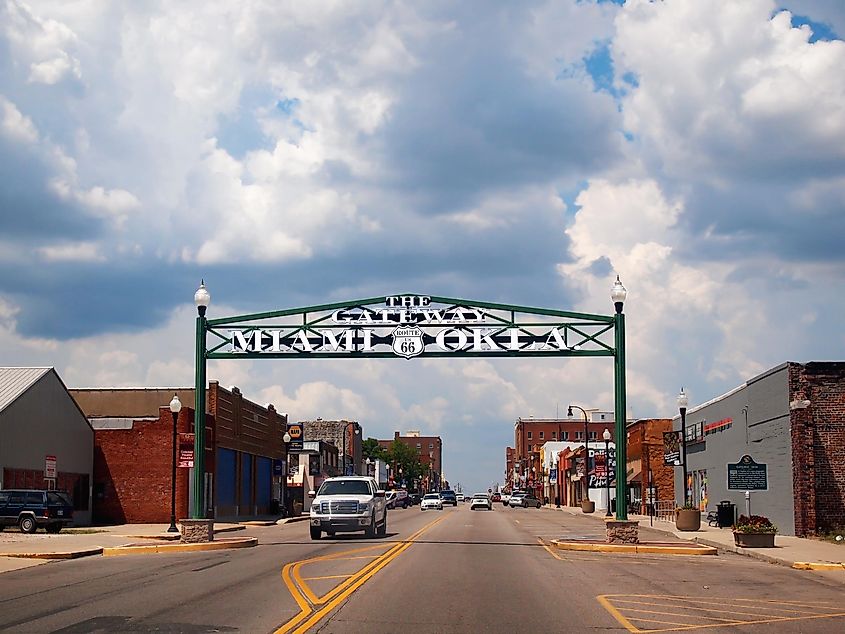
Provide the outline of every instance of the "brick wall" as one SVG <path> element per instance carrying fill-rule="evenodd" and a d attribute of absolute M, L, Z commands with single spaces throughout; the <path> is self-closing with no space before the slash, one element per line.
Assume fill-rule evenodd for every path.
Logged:
<path fill-rule="evenodd" d="M 94 479 L 93 522 L 101 524 L 138 523 L 164 523 L 170 520 L 172 447 L 172 415 L 168 408 L 160 408 L 159 419 L 134 421 L 132 429 L 112 429 L 94 430 Z M 176 488 L 176 512 L 177 520 L 188 516 L 188 469 L 177 469 Z M 180 433 L 193 431 L 193 408 L 183 407 L 178 417 L 177 430 Z M 214 472 L 213 452 L 206 453 L 206 471 Z M 211 435 L 210 422 L 207 422 L 207 438 Z"/>
<path fill-rule="evenodd" d="M 814 362 L 806 364 L 789 363 L 789 387 L 791 407 L 790 421 L 793 462 L 794 507 L 796 535 L 803 536 L 845 529 L 845 363 Z M 801 401 L 809 401 L 809 406 L 803 407 Z"/>
<path fill-rule="evenodd" d="M 627 449 L 628 471 L 633 464 L 641 471 L 642 501 L 640 512 L 646 514 L 646 508 L 648 480 L 648 470 L 651 469 L 653 486 L 657 488 L 658 500 L 674 500 L 674 466 L 663 464 L 663 433 L 672 431 L 672 419 L 640 419 L 627 427 L 628 439 Z"/>

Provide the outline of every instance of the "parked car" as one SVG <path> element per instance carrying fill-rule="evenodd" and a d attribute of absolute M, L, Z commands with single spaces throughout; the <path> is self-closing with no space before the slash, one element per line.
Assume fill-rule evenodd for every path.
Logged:
<path fill-rule="evenodd" d="M 443 502 L 439 493 L 427 493 L 422 499 L 420 507 L 422 512 L 429 509 L 443 510 Z"/>
<path fill-rule="evenodd" d="M 387 530 L 387 510 L 384 491 L 378 489 L 378 484 L 372 477 L 354 476 L 327 478 L 316 493 L 310 490 L 308 494 L 313 500 L 310 511 L 310 535 L 312 540 L 319 540 L 323 531 L 333 537 L 338 532 L 348 532 L 363 531 L 367 537 L 384 536 Z"/>
<path fill-rule="evenodd" d="M 457 507 L 457 500 L 456 495 L 454 491 L 448 490 L 440 491 L 440 495 L 442 499 L 443 504 L 450 504 Z"/>
<path fill-rule="evenodd" d="M 532 507 L 540 509 L 543 503 L 531 493 L 525 493 L 516 497 L 516 499 L 512 496 L 509 502 L 510 507 L 514 507 L 518 506 L 522 508 L 527 508 Z"/>
<path fill-rule="evenodd" d="M 493 492 L 491 497 L 491 501 L 494 502 L 500 502 L 502 501 L 502 497 L 501 493 L 497 492 Z"/>
<path fill-rule="evenodd" d="M 486 493 L 475 493 L 471 499 L 470 505 L 470 509 L 474 510 L 477 508 L 483 508 L 486 510 L 492 510 L 492 502 Z"/>
<path fill-rule="evenodd" d="M 508 506 L 513 507 L 521 507 L 522 505 L 521 498 L 526 495 L 526 492 L 516 491 L 510 495 L 508 502 Z"/>
<path fill-rule="evenodd" d="M 395 509 L 396 495 L 395 491 L 385 491 L 385 505 L 387 509 Z"/>
<path fill-rule="evenodd" d="M 51 490 L 28 490 L 10 489 L 0 491 L 0 531 L 6 526 L 18 525 L 22 533 L 34 533 L 39 528 L 43 528 L 49 533 L 58 533 L 63 526 L 70 526 L 73 522 L 73 504 L 67 493 Z"/>
<path fill-rule="evenodd" d="M 409 496 L 410 503 L 413 505 L 417 505 L 420 504 L 422 498 L 421 494 L 417 493 L 410 493 Z"/>

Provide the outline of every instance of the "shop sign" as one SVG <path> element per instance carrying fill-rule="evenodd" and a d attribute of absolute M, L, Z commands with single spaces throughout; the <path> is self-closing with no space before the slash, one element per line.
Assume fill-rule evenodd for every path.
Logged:
<path fill-rule="evenodd" d="M 552 485 L 556 485 L 558 480 L 558 472 L 557 468 L 551 468 L 550 470 L 549 479 L 549 483 Z"/>
<path fill-rule="evenodd" d="M 287 423 L 286 431 L 290 436 L 291 439 L 287 447 L 289 451 L 303 451 L 303 424 L 298 422 L 296 423 Z"/>
<path fill-rule="evenodd" d="M 57 479 L 57 460 L 56 456 L 52 455 L 45 455 L 45 466 L 44 475 L 45 479 Z"/>
<path fill-rule="evenodd" d="M 285 471 L 285 461 L 280 459 L 273 459 L 273 476 L 280 476 L 284 475 Z"/>
<path fill-rule="evenodd" d="M 434 306 L 429 296 L 390 296 L 385 299 L 384 308 L 356 307 L 336 310 L 308 326 L 232 328 L 228 330 L 228 352 L 235 354 L 271 354 L 275 356 L 341 355 L 346 354 L 368 355 L 387 352 L 407 359 L 428 354 L 441 356 L 445 353 L 475 354 L 544 353 L 551 355 L 580 349 L 583 342 L 569 346 L 567 326 L 560 324 L 521 326 L 514 323 L 503 323 L 502 318 L 487 309 L 468 305 Z"/>
<path fill-rule="evenodd" d="M 767 465 L 755 462 L 750 455 L 743 455 L 739 462 L 734 464 L 729 463 L 727 466 L 727 473 L 728 477 L 727 486 L 728 490 L 743 490 L 747 491 L 756 490 L 768 490 L 767 481 Z"/>
<path fill-rule="evenodd" d="M 679 466 L 681 463 L 680 440 L 680 432 L 678 431 L 663 432 L 664 448 L 664 465 Z"/>
<path fill-rule="evenodd" d="M 590 449 L 590 457 L 592 458 L 594 466 L 593 470 L 589 475 L 588 484 L 588 488 L 594 488 L 601 489 L 610 486 L 615 486 L 616 454 L 614 447 L 610 447 L 607 458 L 603 449 L 600 450 Z"/>
<path fill-rule="evenodd" d="M 181 468 L 194 468 L 194 451 L 195 435 L 192 433 L 179 433 L 179 449 L 177 466 Z"/>

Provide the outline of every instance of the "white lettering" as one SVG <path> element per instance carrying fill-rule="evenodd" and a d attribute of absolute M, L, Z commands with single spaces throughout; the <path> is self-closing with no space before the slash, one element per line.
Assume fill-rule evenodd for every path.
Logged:
<path fill-rule="evenodd" d="M 237 330 L 230 331 L 232 337 L 231 342 L 231 352 L 237 352 L 241 353 L 247 351 L 251 338 L 245 335 L 243 331 Z"/>
<path fill-rule="evenodd" d="M 346 313 L 342 310 L 337 310 L 332 315 L 332 319 L 334 323 L 350 323 L 354 319 L 348 315 L 348 313 Z"/>
<path fill-rule="evenodd" d="M 271 341 L 270 352 L 281 352 L 281 330 L 274 330 L 270 332 L 271 337 Z"/>
<path fill-rule="evenodd" d="M 436 338 L 436 345 L 445 351 L 452 351 L 452 352 L 463 349 L 467 344 L 467 335 L 463 330 L 452 328 L 447 328 L 437 333 Z M 458 342 L 455 347 L 447 345 L 446 338 L 450 333 L 454 333 L 457 337 Z"/>
<path fill-rule="evenodd" d="M 313 352 L 314 350 L 312 345 L 305 331 L 300 330 L 296 335 L 296 340 L 291 346 L 292 349 L 296 349 L 295 347 L 297 343 L 301 345 L 301 351 L 308 352 Z"/>
<path fill-rule="evenodd" d="M 252 340 L 253 344 L 252 348 L 253 352 L 262 352 L 263 345 L 264 331 L 259 329 L 254 331 Z"/>
<path fill-rule="evenodd" d="M 550 331 L 544 344 L 543 345 L 543 349 L 550 348 L 555 349 L 551 344 L 553 338 L 554 339 L 554 343 L 558 345 L 556 349 L 561 350 L 568 349 L 568 347 L 564 341 L 559 329 L 556 328 Z"/>
<path fill-rule="evenodd" d="M 439 323 L 444 321 L 444 316 L 445 310 L 439 310 L 421 311 L 420 315 L 423 315 L 423 318 L 426 323 Z"/>
<path fill-rule="evenodd" d="M 501 350 L 500 346 L 491 338 L 492 331 L 482 328 L 472 328 L 473 336 L 473 340 L 472 351 L 479 352 L 486 350 Z M 485 342 L 489 347 L 484 349 L 483 345 Z"/>
<path fill-rule="evenodd" d="M 322 332 L 323 339 L 322 346 L 324 348 L 328 347 L 330 351 L 337 352 L 341 345 L 340 339 L 344 339 L 342 343 L 345 352 L 352 352 L 354 343 L 353 338 L 354 331 L 352 329 L 348 329 L 341 332 L 339 337 L 333 330 L 327 330 Z"/>
<path fill-rule="evenodd" d="M 364 329 L 359 329 L 363 336 L 363 346 L 360 352 L 369 352 L 373 351 L 372 337 L 373 331 L 372 329 L 363 328 Z"/>

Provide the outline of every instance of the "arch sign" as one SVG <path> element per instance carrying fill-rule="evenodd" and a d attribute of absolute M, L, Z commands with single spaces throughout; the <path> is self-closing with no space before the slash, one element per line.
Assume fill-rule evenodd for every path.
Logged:
<path fill-rule="evenodd" d="M 613 347 L 599 338 L 614 327 L 613 317 L 502 305 L 420 295 L 400 295 L 352 302 L 208 321 L 209 334 L 217 338 L 217 345 L 208 350 L 208 358 L 258 357 L 288 358 L 397 357 L 408 359 L 419 357 L 498 356 L 613 356 Z M 255 325 L 249 322 L 264 322 L 276 318 L 281 322 Z"/>
<path fill-rule="evenodd" d="M 392 295 L 337 303 L 206 320 L 205 313 L 210 297 L 202 284 L 195 297 L 199 311 L 197 320 L 196 411 L 204 411 L 206 362 L 210 359 L 234 359 L 393 358 L 406 360 L 430 357 L 613 357 L 615 370 L 616 418 L 616 438 L 625 438 L 624 316 L 622 308 L 626 292 L 618 278 L 612 294 L 616 309 L 615 315 L 600 315 L 415 294 Z M 618 443 L 616 490 L 618 499 L 627 499 L 625 443 Z M 203 517 L 202 489 L 195 476 L 204 472 L 201 463 L 195 471 L 193 517 Z M 197 429 L 195 455 L 201 460 L 204 431 Z M 617 519 L 626 520 L 626 504 L 617 506 Z"/>

